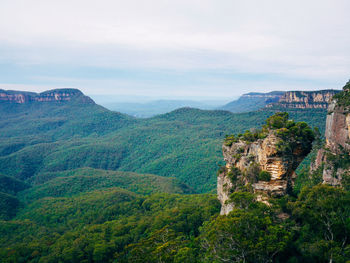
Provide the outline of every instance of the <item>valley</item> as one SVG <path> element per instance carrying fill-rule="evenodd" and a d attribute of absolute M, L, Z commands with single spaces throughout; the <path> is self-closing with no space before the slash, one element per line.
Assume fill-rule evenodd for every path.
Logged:
<path fill-rule="evenodd" d="M 0 229 L 1 237 L 0 258 L 5 262 L 84 262 L 158 262 L 159 258 L 166 262 L 196 262 L 201 254 L 208 262 L 225 256 L 222 250 L 213 251 L 214 242 L 226 243 L 213 233 L 224 231 L 224 218 L 218 216 L 221 206 L 216 197 L 217 172 L 224 163 L 221 144 L 233 134 L 243 137 L 263 126 L 269 117 L 281 111 L 287 112 L 290 120 L 306 123 L 324 135 L 327 115 L 325 108 L 284 107 L 278 104 L 251 112 L 233 113 L 222 110 L 202 110 L 191 108 L 182 108 L 146 119 L 141 119 L 108 110 L 98 105 L 78 91 L 74 91 L 69 99 L 60 100 L 67 91 L 56 90 L 50 100 L 24 99 L 0 102 L 0 202 Z M 246 242 L 263 239 L 260 250 L 255 250 L 254 255 L 261 255 L 261 263 L 278 252 L 273 262 L 279 262 L 290 253 L 299 253 L 298 258 L 313 258 L 302 253 L 291 240 L 302 237 L 278 218 L 278 214 L 290 214 L 296 218 L 298 213 L 298 203 L 309 201 L 303 199 L 307 191 L 334 191 L 324 187 L 303 189 L 303 185 L 311 187 L 320 183 L 320 175 L 313 175 L 315 179 L 311 181 L 307 168 L 315 157 L 317 148 L 304 154 L 311 152 L 304 160 L 297 171 L 296 188 L 283 198 L 269 197 L 275 200 L 270 207 L 255 201 L 253 191 L 238 187 L 235 191 L 227 190 L 226 199 L 232 202 L 227 219 L 233 225 L 252 216 L 267 213 L 271 223 L 254 221 L 250 223 L 265 230 L 278 225 L 281 232 L 271 232 L 271 236 L 250 236 Z M 335 189 L 334 195 L 345 195 L 342 189 Z M 31 94 L 28 98 L 37 98 L 41 96 Z M 255 257 L 246 255 L 249 262 Z M 348 200 L 338 199 L 347 205 Z M 247 154 L 246 160 L 253 158 Z M 273 240 L 270 244 L 265 238 Z M 254 249 L 247 246 L 246 251 Z"/>

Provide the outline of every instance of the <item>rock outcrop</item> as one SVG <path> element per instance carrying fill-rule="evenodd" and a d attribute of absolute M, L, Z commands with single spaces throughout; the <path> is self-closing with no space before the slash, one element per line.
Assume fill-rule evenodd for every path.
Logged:
<path fill-rule="evenodd" d="M 343 174 L 349 171 L 349 165 L 348 161 L 350 161 L 349 155 L 350 151 L 350 80 L 343 89 L 343 91 L 334 97 L 328 108 L 325 133 L 326 143 L 324 147 L 318 151 L 315 161 L 311 166 L 311 170 L 312 172 L 323 166 L 323 170 L 322 174 L 323 178 L 323 182 L 332 185 L 340 185 Z"/>
<path fill-rule="evenodd" d="M 275 91 L 267 93 L 261 93 L 255 92 L 244 94 L 238 99 L 231 102 L 219 108 L 219 109 L 226 110 L 233 112 L 242 112 L 253 111 L 258 110 L 264 108 L 272 108 L 280 110 L 285 108 L 302 109 L 326 109 L 331 101 L 332 97 L 336 94 L 340 92 L 340 90 L 336 90 L 328 89 L 330 90 L 306 91 Z"/>
<path fill-rule="evenodd" d="M 266 106 L 267 107 L 273 107 L 277 106 L 283 108 L 289 108 L 308 109 L 312 108 L 319 109 L 326 109 L 331 101 L 334 95 L 340 92 L 340 90 L 320 90 L 318 91 L 288 91 L 281 97 L 277 103 L 273 103 Z"/>
<path fill-rule="evenodd" d="M 295 176 L 295 170 L 312 148 L 313 134 L 312 130 L 304 123 L 298 123 L 288 120 L 288 114 L 278 113 L 267 120 L 267 124 L 261 131 L 247 132 L 239 137 L 232 136 L 227 138 L 223 146 L 223 156 L 227 166 L 218 174 L 217 185 L 218 198 L 222 204 L 221 214 L 227 214 L 233 209 L 234 205 L 230 200 L 230 195 L 237 190 L 250 188 L 250 190 L 258 194 L 258 199 L 264 201 L 268 196 L 279 197 L 284 195 L 291 190 Z"/>
<path fill-rule="evenodd" d="M 25 92 L 21 91 L 1 90 L 0 88 L 0 102 L 6 102 L 22 104 L 26 103 L 35 102 L 59 102 L 74 101 L 78 101 L 84 103 L 95 103 L 92 99 L 84 95 L 80 90 L 74 89 L 58 89 L 47 91 L 41 93 Z"/>

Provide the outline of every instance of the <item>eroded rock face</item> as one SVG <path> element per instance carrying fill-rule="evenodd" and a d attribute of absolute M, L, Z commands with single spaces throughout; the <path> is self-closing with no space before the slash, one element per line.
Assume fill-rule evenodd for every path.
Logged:
<path fill-rule="evenodd" d="M 80 90 L 74 89 L 55 89 L 57 90 L 52 90 L 39 93 L 28 92 L 16 91 L 0 90 L 0 102 L 6 102 L 24 104 L 22 103 L 37 102 L 62 102 L 76 100 L 83 103 L 94 103 L 92 99 L 84 95 Z"/>
<path fill-rule="evenodd" d="M 220 173 L 217 178 L 217 190 L 218 198 L 221 204 L 221 209 L 220 214 L 222 215 L 226 215 L 233 210 L 234 206 L 233 203 L 230 203 L 229 200 L 230 191 L 233 187 L 233 185 L 230 178 L 224 173 Z"/>
<path fill-rule="evenodd" d="M 327 118 L 326 121 L 326 128 L 325 132 L 326 142 L 326 147 L 330 150 L 335 153 L 339 153 L 339 145 L 345 149 L 350 151 L 349 137 L 350 139 L 350 115 L 348 111 L 344 109 L 344 107 L 337 105 L 336 99 L 329 105 Z"/>
<path fill-rule="evenodd" d="M 221 214 L 225 215 L 232 211 L 234 205 L 228 201 L 230 194 L 236 190 L 231 178 L 229 173 L 236 168 L 240 173 L 237 179 L 241 181 L 243 185 L 252 184 L 253 191 L 259 194 L 259 199 L 264 200 L 264 195 L 278 197 L 285 195 L 292 187 L 295 176 L 295 170 L 308 152 L 300 147 L 295 147 L 290 154 L 281 153 L 278 149 L 278 144 L 281 139 L 275 135 L 275 131 L 270 131 L 267 137 L 263 139 L 259 139 L 255 142 L 247 143 L 241 140 L 229 146 L 223 145 L 223 154 L 226 165 L 226 170 L 218 175 L 217 186 L 218 198 L 222 204 Z M 247 173 L 255 165 L 259 170 L 267 171 L 271 175 L 271 179 L 267 181 L 261 181 L 249 182 L 249 178 L 245 178 Z"/>
<path fill-rule="evenodd" d="M 287 108 L 294 108 L 305 109 L 309 108 L 322 109 L 326 109 L 331 101 L 332 97 L 336 94 L 340 92 L 339 90 L 321 90 L 319 91 L 291 91 L 287 92 L 279 99 L 278 103 L 269 105 L 266 107 L 272 107 L 276 105 L 280 107 Z"/>
<path fill-rule="evenodd" d="M 341 185 L 342 175 L 349 169 L 345 169 L 342 167 L 335 167 L 333 161 L 329 160 L 329 156 L 341 157 L 342 155 L 350 153 L 350 114 L 348 110 L 344 106 L 338 105 L 337 100 L 333 100 L 328 109 L 328 113 L 326 123 L 325 138 L 326 136 L 326 143 L 325 147 L 319 150 L 316 157 L 315 161 L 311 166 L 311 171 L 315 171 L 317 169 L 322 165 L 324 165 L 322 174 L 323 178 L 323 182 L 332 185 Z M 345 93 L 344 93 L 346 95 L 350 95 Z"/>

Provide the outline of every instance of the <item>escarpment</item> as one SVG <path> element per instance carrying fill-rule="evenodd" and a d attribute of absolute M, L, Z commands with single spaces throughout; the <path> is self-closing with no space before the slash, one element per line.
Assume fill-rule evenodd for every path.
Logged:
<path fill-rule="evenodd" d="M 79 102 L 92 104 L 95 102 L 89 97 L 84 95 L 80 90 L 76 89 L 54 89 L 56 90 L 51 90 L 40 93 L 26 92 L 22 91 L 0 90 L 0 102 L 5 102 L 22 104 L 26 103 L 35 102 L 58 102 L 77 101 Z"/>
<path fill-rule="evenodd" d="M 227 214 L 234 208 L 234 204 L 230 200 L 230 195 L 237 190 L 252 191 L 258 194 L 258 199 L 263 200 L 269 197 L 279 197 L 284 195 L 291 190 L 295 176 L 295 170 L 300 163 L 311 150 L 314 137 L 313 132 L 307 124 L 303 122 L 296 123 L 292 120 L 288 120 L 288 113 L 277 113 L 266 120 L 266 124 L 261 130 L 247 131 L 243 134 L 236 136 L 232 135 L 227 137 L 223 146 L 223 154 L 226 166 L 219 171 L 217 185 L 218 198 L 222 204 L 221 214 Z"/>
<path fill-rule="evenodd" d="M 283 108 L 309 109 L 311 108 L 318 109 L 326 109 L 331 101 L 334 95 L 340 92 L 340 90 L 320 90 L 318 91 L 289 91 L 284 93 L 281 97 L 278 102 L 267 105 L 270 108 L 275 106 Z"/>
<path fill-rule="evenodd" d="M 323 182 L 332 185 L 341 185 L 343 177 L 347 175 L 350 171 L 350 156 L 349 158 L 350 150 L 350 80 L 344 87 L 342 92 L 334 96 L 332 101 L 329 106 L 327 115 L 325 135 L 326 141 L 325 146 L 318 151 L 315 161 L 311 166 L 311 170 L 312 172 L 318 169 L 322 169 Z"/>

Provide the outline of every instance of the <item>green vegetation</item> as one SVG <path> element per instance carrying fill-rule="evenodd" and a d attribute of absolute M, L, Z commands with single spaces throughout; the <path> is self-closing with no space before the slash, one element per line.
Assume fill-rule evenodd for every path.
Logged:
<path fill-rule="evenodd" d="M 308 166 L 302 168 L 297 171 L 297 178 L 296 178 L 293 190 L 294 194 L 297 195 L 300 193 L 303 187 L 312 187 L 317 185 L 323 182 L 323 170 L 324 166 L 322 164 L 316 171 L 310 172 L 310 167 L 306 167 Z"/>
<path fill-rule="evenodd" d="M 231 146 L 234 142 L 238 142 L 240 140 L 249 143 L 256 141 L 259 139 L 263 139 L 267 137 L 267 133 L 265 131 L 261 130 L 253 129 L 253 132 L 247 130 L 242 134 L 238 134 L 237 136 L 233 135 L 227 135 L 225 139 L 224 144 L 227 146 Z"/>
<path fill-rule="evenodd" d="M 231 167 L 228 173 L 227 174 L 227 175 L 233 184 L 236 183 L 236 182 L 238 178 L 241 174 L 241 172 L 238 168 L 234 167 Z"/>
<path fill-rule="evenodd" d="M 0 192 L 6 193 L 8 194 L 15 195 L 19 192 L 29 187 L 29 185 L 23 182 L 12 177 L 0 174 Z"/>
<path fill-rule="evenodd" d="M 227 146 L 231 146 L 234 142 L 242 141 L 248 144 L 260 139 L 264 138 L 269 134 L 273 134 L 280 139 L 277 144 L 277 149 L 281 155 L 289 155 L 294 154 L 306 156 L 310 152 L 310 148 L 314 147 L 313 153 L 301 164 L 301 168 L 297 171 L 299 176 L 296 182 L 295 193 L 299 193 L 303 186 L 313 186 L 323 181 L 322 180 L 321 170 L 311 174 L 309 172 L 309 168 L 311 160 L 311 157 L 315 155 L 317 150 L 322 147 L 322 141 L 317 126 L 313 131 L 306 122 L 296 122 L 293 120 L 289 120 L 289 114 L 286 112 L 278 112 L 267 118 L 266 123 L 261 129 L 253 129 L 237 136 L 233 135 L 226 136 L 224 143 Z M 227 173 L 233 185 L 232 189 L 239 190 L 250 190 L 250 185 L 259 181 L 271 181 L 271 174 L 266 171 L 261 171 L 258 164 L 254 163 L 254 156 L 251 156 L 250 165 L 242 172 L 231 170 Z M 241 158 L 241 149 L 238 149 L 232 157 L 238 160 Z M 349 164 L 348 155 L 343 162 Z M 242 176 L 239 178 L 240 172 Z M 249 154 L 247 157 L 250 158 Z"/>
<path fill-rule="evenodd" d="M 235 203 L 235 209 L 227 216 L 219 216 L 218 212 L 220 207 L 215 195 L 202 194 L 198 195 L 161 194 L 141 195 L 117 188 L 108 188 L 65 197 L 44 197 L 30 204 L 19 212 L 12 221 L 0 221 L 0 262 L 160 262 L 242 262 L 330 262 L 345 262 L 349 258 L 350 241 L 348 237 L 350 233 L 350 192 L 326 185 L 317 185 L 313 187 L 305 187 L 296 200 L 290 197 L 270 201 L 273 206 L 268 206 L 255 200 L 254 195 L 248 192 L 234 192 L 230 198 Z M 288 213 L 289 217 L 282 218 L 283 213 Z"/>
<path fill-rule="evenodd" d="M 20 258 L 25 262 L 38 262 L 39 258 L 43 262 L 157 262 L 160 257 L 169 262 L 173 262 L 174 258 L 183 257 L 185 252 L 189 250 L 197 259 L 199 251 L 199 245 L 196 239 L 199 234 L 199 227 L 207 220 L 218 213 L 219 205 L 215 195 L 182 195 L 156 194 L 149 196 L 142 196 L 123 190 L 112 188 L 107 190 L 90 192 L 79 196 L 67 198 L 46 198 L 36 201 L 25 209 L 12 221 L 0 221 L 0 262 L 10 262 Z M 171 248 L 172 253 L 167 252 Z"/>
<path fill-rule="evenodd" d="M 271 179 L 271 174 L 267 171 L 263 171 L 265 170 L 261 171 L 260 172 L 258 175 L 258 180 L 261 181 L 270 181 Z"/>
<path fill-rule="evenodd" d="M 278 102 L 280 96 L 281 96 L 286 92 L 280 91 L 272 91 L 274 92 L 264 93 L 260 93 L 252 92 L 244 95 L 249 95 L 247 96 L 242 96 L 238 99 L 228 103 L 229 104 L 227 104 L 220 108 L 234 113 L 240 113 L 245 112 L 256 111 L 265 107 L 267 104 L 274 103 Z"/>
<path fill-rule="evenodd" d="M 278 150 L 283 153 L 290 154 L 295 150 L 300 148 L 301 152 L 307 155 L 315 138 L 315 134 L 306 122 L 296 122 L 292 120 L 289 120 L 289 114 L 286 112 L 278 112 L 266 119 L 266 123 L 262 129 L 253 129 L 253 131 L 246 131 L 242 134 L 234 135 L 230 135 L 226 136 L 224 143 L 227 146 L 231 146 L 234 142 L 243 141 L 247 143 L 251 143 L 260 139 L 266 138 L 268 134 L 272 131 L 274 131 L 275 135 L 281 139 L 278 145 Z"/>
<path fill-rule="evenodd" d="M 275 258 L 277 254 L 283 252 L 287 247 L 291 239 L 292 234 L 284 224 L 279 222 L 270 209 L 263 204 L 251 202 L 248 201 L 253 199 L 248 196 L 242 199 L 248 200 L 246 205 L 234 210 L 227 216 L 222 216 L 205 224 L 202 230 L 202 242 L 205 249 L 205 258 L 202 262 L 271 262 Z"/>
<path fill-rule="evenodd" d="M 15 216 L 17 212 L 20 207 L 20 203 L 18 199 L 14 196 L 6 193 L 0 192 L 0 220 L 8 220 Z"/>
<path fill-rule="evenodd" d="M 307 262 L 346 262 L 350 257 L 350 244 L 349 240 L 350 232 L 350 193 L 339 188 L 332 187 L 327 185 L 318 185 L 312 188 L 307 188 L 303 189 L 295 203 L 291 203 L 293 217 L 300 225 L 300 231 L 298 232 L 296 244 L 300 244 L 300 253 L 304 254 Z"/>
<path fill-rule="evenodd" d="M 74 170 L 62 172 L 58 174 L 54 173 L 45 174 L 50 176 L 51 180 L 41 184 L 36 185 L 29 189 L 20 193 L 20 195 L 27 203 L 45 197 L 58 197 L 69 196 L 94 190 L 115 187 L 122 188 L 138 194 L 150 194 L 158 192 L 173 193 L 192 193 L 191 189 L 174 178 L 169 178 L 145 174 L 138 174 L 130 172 L 110 171 L 88 168 L 83 168 Z M 60 176 L 55 178 L 54 176 Z"/>
<path fill-rule="evenodd" d="M 204 111 L 192 109 L 183 109 L 149 119 L 140 120 L 106 110 L 96 105 L 60 104 L 44 104 L 0 106 L 0 170 L 4 175 L 0 176 L 1 187 L 0 200 L 0 261 L 5 263 L 16 262 L 165 262 L 173 263 L 191 262 L 346 262 L 350 256 L 350 242 L 348 238 L 350 231 L 350 196 L 348 191 L 323 185 L 310 186 L 305 179 L 299 182 L 300 194 L 296 197 L 287 197 L 271 201 L 271 207 L 256 201 L 254 195 L 247 191 L 238 191 L 231 194 L 230 199 L 235 205 L 235 209 L 227 216 L 219 216 L 220 205 L 215 194 L 192 194 L 192 186 L 196 192 L 211 191 L 215 186 L 215 174 L 218 164 L 222 164 L 221 145 L 224 134 L 241 133 L 248 128 L 255 128 L 263 125 L 262 121 L 275 112 L 263 111 L 235 115 L 224 111 Z M 268 122 L 277 131 L 286 128 L 296 144 L 310 134 L 307 126 L 294 124 L 278 114 Z M 324 124 L 325 110 L 294 110 L 289 112 L 292 118 L 299 121 L 308 121 L 312 125 Z M 267 171 L 259 171 L 254 162 L 244 175 L 248 182 L 270 179 Z M 255 139 L 256 129 L 241 135 L 248 141 Z M 230 169 L 230 180 L 237 181 L 238 170 Z"/>
<path fill-rule="evenodd" d="M 347 262 L 350 256 L 350 242 L 348 238 L 350 233 L 350 193 L 341 189 L 321 184 L 311 188 L 305 187 L 297 199 L 281 199 L 272 206 L 266 206 L 265 204 L 254 201 L 254 196 L 247 192 L 236 192 L 230 196 L 235 205 L 235 209 L 227 216 L 219 216 L 205 223 L 200 236 L 204 254 L 204 262 L 337 262 Z M 291 215 L 282 219 L 282 214 L 287 212 Z"/>
<path fill-rule="evenodd" d="M 344 107 L 344 108 L 348 108 L 350 105 L 350 99 L 349 95 L 350 89 L 350 79 L 343 88 L 343 91 L 333 96 L 333 99 L 336 99 L 338 105 Z"/>
<path fill-rule="evenodd" d="M 315 134 L 306 122 L 296 122 L 292 120 L 289 120 L 289 114 L 286 112 L 279 112 L 274 115 L 268 118 L 266 122 L 266 126 L 262 128 L 264 129 L 274 130 L 276 135 L 281 139 L 277 146 L 280 152 L 286 154 L 291 154 L 295 151 L 300 151 L 300 154 L 307 155 L 312 147 L 312 144 L 315 138 Z"/>
<path fill-rule="evenodd" d="M 225 134 L 238 134 L 243 132 L 247 129 L 260 127 L 265 119 L 273 114 L 272 110 L 235 114 L 224 111 L 209 111 L 185 108 L 148 119 L 135 119 L 125 115 L 109 111 L 97 105 L 91 104 L 65 103 L 56 104 L 52 103 L 8 104 L 0 103 L 0 173 L 28 182 L 35 181 L 37 177 L 50 172 L 58 172 L 85 167 L 108 170 L 129 171 L 140 173 L 154 174 L 167 177 L 175 177 L 192 188 L 197 192 L 207 192 L 216 188 L 216 179 L 215 175 L 218 165 L 223 164 L 221 146 Z M 311 125 L 320 127 L 321 133 L 324 129 L 325 117 L 325 110 L 289 110 L 290 115 L 294 120 L 306 121 Z"/>

